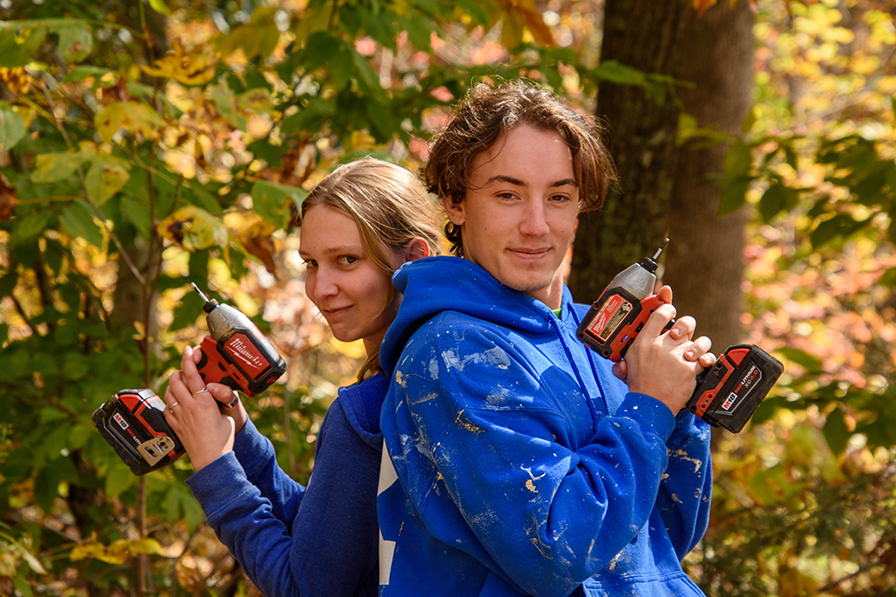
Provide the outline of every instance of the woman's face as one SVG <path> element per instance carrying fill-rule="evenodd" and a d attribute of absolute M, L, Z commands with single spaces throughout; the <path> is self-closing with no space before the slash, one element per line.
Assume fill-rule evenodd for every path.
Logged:
<path fill-rule="evenodd" d="M 391 276 L 378 267 L 364 248 L 358 226 L 351 218 L 328 206 L 318 205 L 309 209 L 303 217 L 300 233 L 300 255 L 307 265 L 305 286 L 307 295 L 322 313 L 336 338 L 344 342 L 362 340 L 368 353 L 378 348 L 398 309 L 400 295 L 392 291 Z M 394 269 L 404 261 L 398 256 L 392 256 Z"/>

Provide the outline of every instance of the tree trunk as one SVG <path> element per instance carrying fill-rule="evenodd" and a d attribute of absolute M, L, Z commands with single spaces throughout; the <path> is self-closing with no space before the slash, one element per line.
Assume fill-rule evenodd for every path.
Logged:
<path fill-rule="evenodd" d="M 743 209 L 722 218 L 718 216 L 724 160 L 730 144 L 694 140 L 679 148 L 668 221 L 669 238 L 664 279 L 674 289 L 674 302 L 680 315 L 694 315 L 698 324 L 698 334 L 711 336 L 715 353 L 744 340 L 740 318 L 742 308 L 741 291 L 746 213 Z M 695 118 L 699 128 L 738 135 L 751 104 L 753 40 L 752 34 L 753 16 L 747 1 L 741 0 L 730 9 L 727 2 L 721 2 L 699 17 L 691 10 L 688 15 L 687 35 L 682 38 L 684 57 L 676 77 L 694 83 L 693 87 L 681 89 L 680 94 L 685 112 Z"/>
<path fill-rule="evenodd" d="M 680 106 L 669 94 L 659 102 L 640 87 L 599 82 L 596 114 L 607 128 L 606 142 L 620 174 L 619 186 L 610 192 L 603 210 L 582 216 L 576 235 L 569 286 L 579 302 L 593 302 L 615 274 L 632 263 L 655 251 L 664 238 L 669 201 L 675 175 L 675 152 Z M 687 16 L 692 10 L 689 0 L 658 2 L 654 0 L 606 0 L 601 62 L 615 61 L 646 73 L 673 74 L 680 57 L 681 40 Z"/>

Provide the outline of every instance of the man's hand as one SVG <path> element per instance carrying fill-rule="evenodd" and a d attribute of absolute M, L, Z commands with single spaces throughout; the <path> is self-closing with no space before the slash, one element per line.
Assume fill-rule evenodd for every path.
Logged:
<path fill-rule="evenodd" d="M 717 358 L 710 352 L 711 341 L 706 335 L 691 341 L 696 325 L 694 318 L 687 316 L 677 320 L 668 332 L 662 332 L 666 325 L 675 318 L 676 312 L 672 304 L 672 289 L 664 285 L 657 294 L 666 304 L 662 305 L 653 313 L 629 348 L 624 359 L 614 365 L 613 371 L 616 376 L 627 382 L 631 391 L 651 396 L 666 404 L 675 415 L 685 407 L 696 386 L 696 377 L 704 368 L 713 366 Z"/>

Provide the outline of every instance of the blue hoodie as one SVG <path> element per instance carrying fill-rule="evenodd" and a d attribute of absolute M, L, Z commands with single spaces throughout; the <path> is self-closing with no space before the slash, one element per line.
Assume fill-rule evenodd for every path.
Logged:
<path fill-rule="evenodd" d="M 384 452 L 377 506 L 380 526 L 380 595 L 384 597 L 417 595 L 463 597 L 602 595 L 703 595 L 681 569 L 680 560 L 699 542 L 707 526 L 711 488 L 710 427 L 685 410 L 677 416 L 653 397 L 630 392 L 611 372 L 611 365 L 576 339 L 575 331 L 587 306 L 574 304 L 566 286 L 559 319 L 545 304 L 506 287 L 475 263 L 452 257 L 436 257 L 405 264 L 392 278 L 404 301 L 381 347 L 380 360 L 393 379 L 383 406 L 381 424 L 390 461 Z"/>
<path fill-rule="evenodd" d="M 376 493 L 381 455 L 382 439 L 378 417 L 389 380 L 381 374 L 341 390 L 328 411 L 318 437 L 313 471 L 307 489 L 293 480 L 278 466 L 271 442 L 259 433 L 250 419 L 236 437 L 233 451 L 219 458 L 190 477 L 187 482 L 206 514 L 208 523 L 266 597 L 371 597 L 377 594 L 377 544 Z"/>

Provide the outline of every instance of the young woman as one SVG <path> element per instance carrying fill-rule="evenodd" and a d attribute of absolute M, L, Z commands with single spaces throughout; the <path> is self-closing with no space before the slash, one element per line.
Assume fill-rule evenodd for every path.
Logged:
<path fill-rule="evenodd" d="M 303 201 L 299 253 L 307 264 L 306 293 L 328 322 L 334 336 L 345 343 L 361 339 L 368 355 L 355 384 L 342 389 L 326 415 L 319 435 L 312 478 L 304 488 L 278 467 L 272 444 L 257 431 L 241 403 L 220 413 L 218 404 L 232 401 L 232 390 L 220 384 L 204 384 L 196 369 L 199 351 L 188 347 L 183 355 L 182 370 L 172 375 L 165 395 L 167 420 L 182 441 L 196 472 L 186 481 L 205 512 L 208 523 L 266 597 L 324 595 L 328 597 L 377 595 L 378 575 L 376 498 L 382 443 L 379 415 L 388 384 L 378 361 L 379 345 L 397 310 L 400 298 L 391 283 L 391 274 L 404 263 L 439 253 L 439 228 L 433 203 L 415 175 L 398 166 L 369 158 L 338 167 Z"/>

